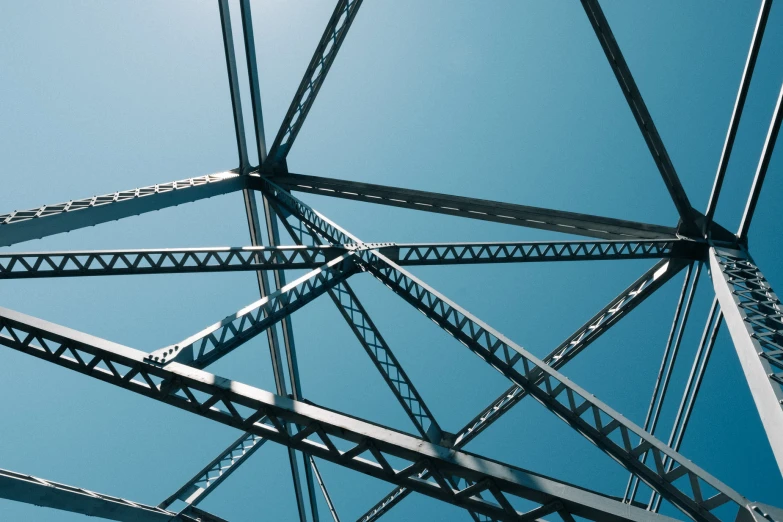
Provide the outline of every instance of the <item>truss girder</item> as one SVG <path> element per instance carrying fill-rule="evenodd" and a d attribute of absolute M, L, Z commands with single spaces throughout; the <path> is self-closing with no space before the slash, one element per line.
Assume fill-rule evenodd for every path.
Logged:
<path fill-rule="evenodd" d="M 68 485 L 63 484 L 28 475 L 0 469 L 0 497 L 15 501 L 112 520 L 127 522 L 170 522 L 177 514 L 155 506 L 150 506 Z M 184 517 L 180 520 L 194 521 L 194 519 Z"/>
<path fill-rule="evenodd" d="M 432 442 L 439 443 L 443 433 L 438 423 L 392 351 L 347 281 L 343 281 L 329 291 L 330 297 L 391 390 L 420 434 Z M 300 245 L 310 243 L 321 244 L 317 234 L 304 227 L 297 227 L 284 218 L 283 223 L 290 236 Z"/>
<path fill-rule="evenodd" d="M 148 354 L 148 361 L 164 365 L 176 361 L 198 368 L 204 368 L 208 366 L 318 297 L 354 273 L 353 254 L 349 253 L 336 258 L 287 285 L 175 345 L 162 348 Z"/>
<path fill-rule="evenodd" d="M 309 247 L 285 247 L 248 246 L 239 247 L 115 250 L 35 252 L 23 253 L 0 253 L 0 279 L 8 279 L 110 275 L 159 274 L 296 269 L 315 269 L 346 252 L 345 248 L 337 246 Z"/>
<path fill-rule="evenodd" d="M 146 353 L 0 307 L 0 344 L 47 361 L 213 420 L 389 482 L 404 485 L 423 494 L 503 520 L 516 521 L 527 519 L 510 507 L 509 499 L 520 498 L 544 505 L 557 501 L 567 513 L 594 520 L 613 522 L 623 520 L 662 522 L 672 519 L 621 503 L 608 497 L 524 470 L 426 442 L 421 439 L 332 411 L 277 395 L 175 362 L 163 367 L 146 363 Z M 454 490 L 443 477 L 458 477 L 476 484 L 462 490 Z M 433 473 L 434 480 L 423 481 L 414 477 L 425 467 Z M 388 462 L 390 456 L 410 464 L 398 471 Z M 285 427 L 289 423 L 301 426 L 301 431 L 292 436 Z M 491 501 L 478 498 L 479 492 L 487 492 Z M 351 446 L 347 451 L 338 450 L 336 443 Z"/>
<path fill-rule="evenodd" d="M 215 458 L 170 496 L 157 506 L 162 509 L 167 509 L 175 502 L 179 500 L 193 507 L 202 501 L 221 483 L 226 479 L 245 461 L 267 441 L 263 438 L 252 433 L 244 433 Z"/>
<path fill-rule="evenodd" d="M 582 4 L 626 100 L 641 132 L 683 223 L 687 226 L 693 221 L 694 215 L 692 207 L 640 92 L 599 4 L 598 0 L 582 0 Z"/>
<path fill-rule="evenodd" d="M 399 244 L 395 243 L 390 246 L 379 246 L 378 250 L 401 266 L 503 263 L 629 259 L 688 258 L 701 257 L 707 249 L 705 244 L 680 239 L 674 240 L 601 241 L 531 242 L 463 243 Z"/>
<path fill-rule="evenodd" d="M 712 280 L 718 300 L 744 373 L 780 470 L 783 475 L 783 306 L 767 280 L 746 251 L 711 248 L 709 255 Z"/>
<path fill-rule="evenodd" d="M 720 520 L 713 511 L 727 503 L 732 503 L 740 511 L 747 510 L 748 500 L 630 421 L 588 392 L 571 381 L 554 369 L 403 269 L 375 250 L 367 248 L 356 250 L 363 268 L 517 385 L 524 389 L 549 410 L 660 494 L 684 513 L 696 520 L 713 521 Z M 289 194 L 267 181 L 266 189 L 268 194 L 323 236 L 335 242 L 344 242 L 347 237 L 359 244 L 363 243 Z M 666 473 L 660 463 L 667 457 L 674 463 L 671 472 Z M 702 492 L 712 488 L 719 493 L 704 499 Z M 634 445 L 630 440 L 637 435 L 642 442 Z M 651 462 L 643 463 L 641 459 L 647 453 Z"/>
<path fill-rule="evenodd" d="M 87 198 L 0 215 L 0 246 L 8 246 L 21 242 L 53 235 L 170 207 L 240 190 L 246 187 L 247 179 L 232 171 L 214 174 Z"/>
<path fill-rule="evenodd" d="M 672 239 L 677 236 L 674 228 L 623 220 L 487 200 L 336 179 L 297 174 L 286 174 L 274 177 L 275 182 L 283 188 L 295 191 L 367 202 L 500 223 L 604 239 Z"/>
<path fill-rule="evenodd" d="M 310 110 L 331 66 L 335 59 L 338 51 L 343 42 L 363 0 L 339 0 L 315 51 L 269 152 L 269 160 L 273 166 L 285 160 L 290 149 Z"/>

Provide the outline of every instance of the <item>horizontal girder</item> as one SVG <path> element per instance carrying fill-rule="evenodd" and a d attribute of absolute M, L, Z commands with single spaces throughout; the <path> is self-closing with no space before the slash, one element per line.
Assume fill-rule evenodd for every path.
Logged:
<path fill-rule="evenodd" d="M 237 247 L 113 250 L 0 253 L 0 279 L 113 275 L 159 274 L 294 269 L 314 269 L 346 252 L 344 247 L 332 246 L 305 247 L 293 246 L 285 247 L 247 246 Z"/>
<path fill-rule="evenodd" d="M 199 415 L 392 483 L 405 486 L 429 496 L 503 520 L 516 521 L 527 519 L 510 507 L 509 501 L 515 497 L 546 505 L 557 501 L 559 510 L 593 520 L 608 521 L 633 520 L 639 522 L 673 520 L 619 502 L 608 497 L 524 470 L 426 442 L 421 439 L 310 404 L 297 401 L 174 362 L 163 367 L 148 363 L 146 353 L 0 307 L 0 344 Z M 457 477 L 477 485 L 460 490 L 453 489 L 444 477 Z M 427 481 L 416 479 L 416 473 L 429 468 L 435 479 Z M 408 463 L 403 469 L 394 469 L 389 462 L 389 456 Z M 302 428 L 292 436 L 285 427 L 289 422 Z M 491 500 L 483 500 L 476 495 L 486 491 Z M 334 443 L 339 440 L 342 447 L 351 446 L 345 451 L 340 451 Z"/>
<path fill-rule="evenodd" d="M 273 177 L 275 182 L 281 187 L 290 190 L 438 213 L 572 234 L 605 239 L 671 239 L 676 237 L 675 228 L 623 220 L 480 199 L 343 180 L 297 174 L 286 174 Z M 258 178 L 253 178 L 252 184 L 264 185 Z"/>

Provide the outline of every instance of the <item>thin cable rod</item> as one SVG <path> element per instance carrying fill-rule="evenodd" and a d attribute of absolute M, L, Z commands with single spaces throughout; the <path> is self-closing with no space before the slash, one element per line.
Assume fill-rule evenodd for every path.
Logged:
<path fill-rule="evenodd" d="M 672 429 L 668 443 L 675 451 L 679 451 L 702 382 L 722 320 L 718 305 L 717 296 L 713 301 L 694 361 L 691 369 Z M 662 499 L 653 491 L 647 508 L 658 512 Z M 663 461 L 667 472 L 672 471 L 673 463 L 664 457 Z"/>
<path fill-rule="evenodd" d="M 743 110 L 765 29 L 772 3 L 772 0 L 762 0 L 760 9 L 737 95 L 720 159 L 711 194 L 705 214 L 704 230 L 705 236 L 713 219 L 736 136 Z"/>

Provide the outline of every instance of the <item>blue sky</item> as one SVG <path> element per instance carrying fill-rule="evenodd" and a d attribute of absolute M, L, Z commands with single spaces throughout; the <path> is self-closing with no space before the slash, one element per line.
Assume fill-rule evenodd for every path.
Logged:
<path fill-rule="evenodd" d="M 673 225 L 676 212 L 582 8 L 575 2 L 471 2 L 366 0 L 289 156 L 291 172 L 364 181 Z M 63 2 L 5 2 L 0 8 L 0 149 L 4 183 L 0 203 L 3 212 L 228 170 L 237 163 L 217 4 L 211 1 Z M 0 467 L 152 504 L 164 499 L 238 435 L 231 429 L 7 349 L 2 350 Z M 705 209 L 757 14 L 758 2 L 668 2 L 603 2 L 604 9 L 694 207 Z M 1 305 L 146 351 L 176 342 L 258 298 L 255 277 L 249 273 L 14 281 L 2 283 Z M 420 268 L 417 275 L 537 355 L 544 355 L 653 264 L 649 261 Z M 509 385 L 506 380 L 369 276 L 360 274 L 351 283 L 436 416 L 447 430 L 456 431 Z M 783 485 L 725 327 L 721 332 L 682 451 L 689 458 L 754 501 L 783 504 Z M 407 431 L 414 430 L 330 301 L 323 297 L 293 315 L 304 395 L 320 404 Z M 565 368 L 568 376 L 637 423 L 643 421 L 681 283 L 678 276 Z M 623 494 L 627 473 L 534 401 L 527 400 L 469 445 L 468 450 L 611 494 Z M 243 245 L 249 243 L 241 196 L 234 194 L 10 247 L 14 251 Z M 333 8 L 333 2 L 252 2 L 266 133 L 271 143 Z M 454 241 L 563 239 L 564 235 L 315 196 L 301 198 L 366 241 Z M 729 230 L 737 228 L 783 76 L 783 7 L 773 8 L 716 218 Z M 268 443 L 201 505 L 230 521 L 296 519 L 285 449 Z M 783 262 L 780 252 L 783 153 L 778 150 L 772 161 L 750 234 L 751 251 L 774 288 L 783 288 Z M 320 467 L 342 519 L 354 520 L 391 488 L 388 484 L 324 462 Z M 703 274 L 658 434 L 666 439 L 712 297 L 711 281 Z M 260 336 L 213 367 L 215 373 L 269 390 L 274 389 L 265 336 Z M 459 509 L 414 495 L 387 515 L 388 520 L 468 518 Z M 4 520 L 79 521 L 74 515 L 0 500 Z"/>

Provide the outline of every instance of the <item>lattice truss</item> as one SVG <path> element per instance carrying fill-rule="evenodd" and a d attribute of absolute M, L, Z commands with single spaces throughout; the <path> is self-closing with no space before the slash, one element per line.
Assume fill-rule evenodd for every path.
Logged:
<path fill-rule="evenodd" d="M 750 501 L 678 453 L 720 324 L 726 322 L 779 468 L 783 469 L 783 321 L 780 301 L 747 250 L 747 235 L 781 123 L 781 99 L 779 95 L 742 221 L 736 234 L 717 224 L 713 218 L 772 2 L 762 2 L 709 203 L 704 214 L 692 207 L 597 0 L 581 2 L 678 211 L 680 222 L 672 227 L 406 189 L 288 173 L 286 158 L 360 7 L 361 0 L 339 0 L 268 154 L 264 134 L 249 0 L 240 0 L 240 8 L 259 166 L 249 164 L 228 0 L 218 0 L 240 164 L 231 171 L 1 215 L 0 244 L 4 246 L 236 191 L 243 191 L 252 245 L 247 247 L 150 250 L 7 253 L 0 255 L 0 279 L 160 273 L 255 271 L 261 299 L 181 342 L 148 354 L 7 309 L 0 309 L 0 344 L 240 430 L 243 434 L 158 506 L 150 506 L 0 469 L 0 495 L 10 499 L 121 521 L 222 520 L 196 506 L 267 441 L 287 446 L 300 520 L 319 520 L 317 495 L 323 495 L 333 520 L 340 520 L 316 465 L 319 458 L 389 482 L 395 488 L 365 512 L 360 521 L 376 521 L 413 491 L 462 507 L 473 520 L 531 521 L 536 520 L 671 521 L 657 512 L 663 500 L 687 517 L 702 522 L 725 520 L 783 522 L 783 510 Z M 602 260 L 609 259 L 655 259 L 652 267 L 541 360 L 407 271 L 406 266 Z M 377 279 L 508 379 L 511 387 L 454 434 L 440 425 L 347 281 L 361 272 Z M 324 293 L 330 297 L 413 424 L 417 435 L 410 435 L 317 406 L 302 398 L 290 315 Z M 564 366 L 665 283 L 684 270 L 686 276 L 644 426 L 638 426 L 560 373 Z M 463 447 L 527 396 L 537 401 L 631 473 L 625 493 L 617 498 L 462 451 Z M 363 242 L 295 197 L 293 192 L 312 193 L 584 236 L 589 240 L 509 243 L 407 244 Z M 669 440 L 665 443 L 654 435 L 677 351 L 703 265 L 707 264 L 716 294 Z M 210 374 L 205 368 L 261 333 L 268 336 L 276 386 L 273 393 Z M 279 246 L 279 224 L 283 226 L 297 245 Z M 654 491 L 650 499 L 636 499 L 640 482 Z M 288 283 L 285 270 L 306 269 L 306 274 Z M 271 244 L 260 245 L 263 225 Z M 256 194 L 262 199 L 263 221 L 257 207 Z"/>

